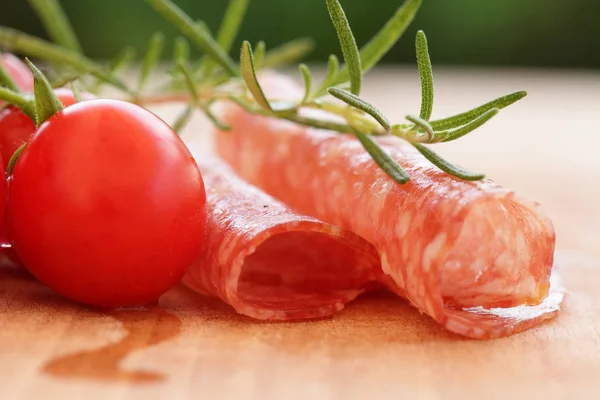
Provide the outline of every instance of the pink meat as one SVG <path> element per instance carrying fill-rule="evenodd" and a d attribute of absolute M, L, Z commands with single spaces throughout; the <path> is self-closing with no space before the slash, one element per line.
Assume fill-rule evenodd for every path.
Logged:
<path fill-rule="evenodd" d="M 217 148 L 220 155 L 244 178 L 300 212 L 352 231 L 370 241 L 379 252 L 382 269 L 381 282 L 453 332 L 475 338 L 491 338 L 509 335 L 529 328 L 557 315 L 564 294 L 554 279 L 552 291 L 550 279 L 553 262 L 555 235 L 551 221 L 540 211 L 537 204 L 527 202 L 491 181 L 467 182 L 450 176 L 437 169 L 409 145 L 394 137 L 380 138 L 379 144 L 407 170 L 412 179 L 407 185 L 397 184 L 380 169 L 353 136 L 308 128 L 284 121 L 252 115 L 228 102 L 220 110 L 222 119 L 233 127 L 233 131 L 217 132 Z M 266 86 L 270 95 L 295 93 L 297 88 L 285 79 L 270 77 Z"/>
<path fill-rule="evenodd" d="M 207 236 L 202 252 L 183 278 L 184 284 L 199 292 L 221 298 L 239 313 L 261 320 L 296 320 L 328 316 L 342 309 L 346 303 L 361 294 L 380 273 L 379 261 L 373 246 L 358 236 L 335 226 L 293 212 L 288 207 L 240 179 L 233 171 L 219 160 L 199 161 L 207 193 Z"/>

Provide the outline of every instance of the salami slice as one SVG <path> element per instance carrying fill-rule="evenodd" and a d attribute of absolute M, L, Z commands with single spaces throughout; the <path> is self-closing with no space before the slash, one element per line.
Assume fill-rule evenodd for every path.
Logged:
<path fill-rule="evenodd" d="M 233 131 L 217 133 L 217 148 L 222 157 L 247 180 L 299 211 L 354 232 L 371 242 L 380 253 L 383 283 L 451 331 L 473 338 L 491 338 L 509 335 L 524 330 L 556 315 L 564 295 L 555 279 L 550 293 L 555 237 L 551 221 L 533 204 L 489 180 L 466 182 L 443 173 L 431 164 L 409 145 L 394 137 L 383 137 L 378 143 L 410 173 L 411 181 L 404 185 L 397 184 L 379 168 L 354 137 L 305 127 L 279 120 L 251 115 L 229 103 L 220 111 L 225 122 L 233 126 Z M 277 77 L 278 83 L 266 85 L 277 92 L 295 92 L 295 87 Z"/>
<path fill-rule="evenodd" d="M 199 292 L 221 298 L 239 313 L 261 320 L 296 320 L 328 316 L 342 309 L 346 303 L 361 294 L 380 275 L 379 259 L 372 245 L 358 236 L 335 226 L 293 212 L 288 207 L 240 179 L 231 169 L 217 159 L 198 162 L 204 179 L 207 195 L 207 237 L 202 252 L 183 278 L 184 284 Z"/>

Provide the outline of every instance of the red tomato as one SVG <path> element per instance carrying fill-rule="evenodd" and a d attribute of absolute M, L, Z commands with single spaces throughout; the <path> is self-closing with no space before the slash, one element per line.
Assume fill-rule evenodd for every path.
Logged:
<path fill-rule="evenodd" d="M 3 53 L 1 57 L 1 61 L 3 65 L 6 70 L 11 76 L 17 85 L 22 91 L 29 92 L 33 91 L 34 82 L 32 73 L 28 66 L 20 59 L 14 55 L 9 53 Z"/>
<path fill-rule="evenodd" d="M 5 169 L 10 159 L 16 150 L 32 136 L 36 129 L 34 122 L 18 108 L 13 106 L 9 106 L 0 112 L 0 154 L 4 163 Z M 65 88 L 55 89 L 55 93 L 65 107 L 67 107 L 77 102 L 76 101 L 72 91 Z M 91 99 L 95 97 L 88 93 L 81 94 L 85 100 Z"/>
<path fill-rule="evenodd" d="M 42 282 L 68 298 L 89 305 L 109 308 L 153 303 L 179 280 L 200 250 L 203 243 L 206 223 L 206 200 L 203 180 L 195 161 L 183 142 L 164 121 L 145 109 L 123 101 L 98 99 L 75 104 L 54 115 L 39 128 L 25 148 L 14 168 L 8 182 L 8 229 L 14 248 L 28 270 Z"/>
<path fill-rule="evenodd" d="M 6 179 L 4 179 L 5 170 L 2 163 L 0 158 L 0 221 L 0 246 L 5 246 L 7 241 L 6 236 L 6 229 L 5 216 L 6 212 L 7 190 L 7 184 Z"/>

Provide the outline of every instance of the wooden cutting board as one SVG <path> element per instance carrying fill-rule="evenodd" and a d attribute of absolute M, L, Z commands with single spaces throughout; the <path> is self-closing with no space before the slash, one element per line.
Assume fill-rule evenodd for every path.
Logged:
<path fill-rule="evenodd" d="M 473 169 L 483 170 L 501 183 L 543 203 L 558 231 L 557 265 L 569 291 L 563 311 L 557 319 L 522 334 L 494 341 L 472 341 L 450 334 L 397 298 L 378 293 L 360 298 L 331 319 L 300 323 L 259 323 L 235 314 L 228 306 L 177 287 L 163 297 L 155 309 L 100 312 L 67 301 L 47 289 L 22 270 L 0 267 L 0 400 L 27 399 L 296 399 L 513 398 L 600 398 L 600 158 L 597 154 L 600 143 L 600 74 L 445 70 L 437 75 L 439 108 L 436 115 L 446 115 L 514 89 L 528 88 L 531 94 L 522 104 L 502 112 L 489 126 L 456 144 L 439 148 L 445 155 Z M 418 108 L 418 87 L 414 71 L 378 70 L 367 83 L 367 96 L 390 116 L 401 116 Z M 199 152 L 210 151 L 210 139 L 200 118 L 186 131 L 187 142 Z M 170 107 L 155 109 L 168 120 L 176 111 Z"/>

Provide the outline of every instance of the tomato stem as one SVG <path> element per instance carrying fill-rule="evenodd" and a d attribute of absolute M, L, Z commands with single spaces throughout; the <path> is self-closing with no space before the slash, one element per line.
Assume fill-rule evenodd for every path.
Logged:
<path fill-rule="evenodd" d="M 25 60 L 32 72 L 34 77 L 34 98 L 35 106 L 36 124 L 38 127 L 54 114 L 62 110 L 64 107 L 62 103 L 56 95 L 50 83 L 39 69 L 27 58 Z"/>
<path fill-rule="evenodd" d="M 25 147 L 26 143 L 23 143 L 13 154 L 10 159 L 7 165 L 5 172 L 6 176 L 8 177 L 12 171 L 18 159 L 23 151 Z"/>
<path fill-rule="evenodd" d="M 0 87 L 0 99 L 1 99 L 21 109 L 26 115 L 35 120 L 35 112 L 34 103 L 18 93 L 13 91 L 6 88 Z"/>

